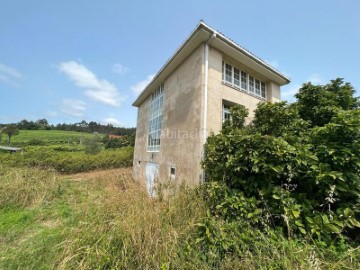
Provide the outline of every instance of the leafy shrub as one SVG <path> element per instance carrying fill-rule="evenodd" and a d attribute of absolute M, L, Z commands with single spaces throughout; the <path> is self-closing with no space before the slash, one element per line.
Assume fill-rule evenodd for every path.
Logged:
<path fill-rule="evenodd" d="M 216 210 L 223 209 L 220 216 L 226 220 L 231 216 L 243 216 L 247 205 L 254 200 L 257 209 L 264 209 L 269 226 L 282 228 L 287 235 L 309 235 L 329 245 L 345 236 L 356 240 L 360 225 L 360 111 L 357 107 L 357 99 L 344 96 L 344 92 L 351 95 L 348 84 L 341 85 L 337 79 L 328 85 L 316 87 L 323 99 L 317 106 L 310 105 L 305 101 L 315 92 L 307 83 L 300 92 L 299 102 L 289 105 L 284 102 L 275 104 L 265 103 L 260 104 L 255 112 L 255 117 L 251 125 L 244 127 L 240 118 L 246 116 L 245 108 L 235 107 L 230 111 L 237 116 L 229 120 L 220 134 L 209 136 L 206 146 L 207 156 L 203 164 L 209 181 L 223 181 L 229 189 L 225 191 L 227 196 L 218 199 Z M 324 97 L 335 99 L 340 103 L 343 98 L 351 102 L 345 107 L 354 109 L 345 111 L 339 106 L 330 112 L 332 118 L 328 119 L 327 110 L 322 122 L 316 122 L 313 117 L 301 117 L 302 113 L 316 107 L 317 117 L 321 117 L 322 104 L 327 104 Z M 263 225 L 253 210 L 254 218 L 249 223 L 254 224 L 260 229 Z M 337 101 L 330 101 L 335 106 Z"/>
<path fill-rule="evenodd" d="M 94 135 L 90 138 L 85 139 L 83 143 L 85 147 L 85 153 L 90 154 L 97 154 L 101 151 L 102 147 L 100 141 L 101 143 L 101 139 L 100 136 L 96 135 Z"/>
<path fill-rule="evenodd" d="M 34 146 L 45 145 L 45 142 L 39 139 L 33 139 L 29 140 L 27 144 L 31 146 Z"/>
<path fill-rule="evenodd" d="M 106 136 L 103 141 L 105 145 L 105 149 L 113 149 L 130 146 L 134 146 L 134 139 L 135 141 L 134 135 L 130 135 L 132 136 L 123 136 L 119 138 L 109 138 L 109 136 Z"/>

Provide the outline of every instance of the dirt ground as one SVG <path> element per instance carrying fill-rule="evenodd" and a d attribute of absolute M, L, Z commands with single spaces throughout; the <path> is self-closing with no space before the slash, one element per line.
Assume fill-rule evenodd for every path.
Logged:
<path fill-rule="evenodd" d="M 122 175 L 126 176 L 127 180 L 132 178 L 131 173 L 131 167 L 127 167 L 129 168 L 121 168 L 105 170 L 100 170 L 88 172 L 74 174 L 68 175 L 64 175 L 63 178 L 70 178 L 74 180 L 75 181 L 80 181 L 92 179 L 105 178 L 110 176 L 114 177 L 115 176 Z"/>

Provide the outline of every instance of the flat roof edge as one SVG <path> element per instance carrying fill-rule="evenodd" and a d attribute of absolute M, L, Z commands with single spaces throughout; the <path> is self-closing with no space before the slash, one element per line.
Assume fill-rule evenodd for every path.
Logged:
<path fill-rule="evenodd" d="M 282 79 L 286 84 L 290 83 L 290 79 L 286 77 L 286 76 L 266 62 L 245 48 L 239 45 L 229 38 L 220 32 L 217 31 L 209 26 L 203 21 L 201 20 L 195 28 L 185 40 L 177 49 L 173 55 L 169 58 L 143 90 L 137 97 L 135 101 L 133 102 L 132 106 L 138 107 L 141 103 L 149 88 L 159 77 L 170 64 L 191 41 L 194 36 L 202 29 L 206 30 L 211 35 L 215 33 L 217 38 L 221 40 L 226 43 L 264 67 L 274 74 Z"/>

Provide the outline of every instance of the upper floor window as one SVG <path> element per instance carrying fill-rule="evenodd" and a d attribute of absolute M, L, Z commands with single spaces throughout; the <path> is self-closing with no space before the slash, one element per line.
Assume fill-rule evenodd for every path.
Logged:
<path fill-rule="evenodd" d="M 261 98 L 266 98 L 266 93 L 265 82 L 262 81 L 235 67 L 223 61 L 223 81 L 227 84 L 229 84 L 234 87 L 238 89 Z"/>
<path fill-rule="evenodd" d="M 233 77 L 232 73 L 233 75 L 232 70 L 232 66 L 228 64 L 225 64 L 225 80 L 230 83 L 232 83 L 232 75 Z"/>
<path fill-rule="evenodd" d="M 162 124 L 163 101 L 163 86 L 161 85 L 152 95 L 152 97 L 149 118 L 148 143 L 147 151 L 151 152 L 158 152 L 160 149 L 161 130 Z"/>

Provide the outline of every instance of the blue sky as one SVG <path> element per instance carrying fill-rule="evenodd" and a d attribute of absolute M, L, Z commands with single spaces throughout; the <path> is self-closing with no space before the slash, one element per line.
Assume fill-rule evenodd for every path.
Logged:
<path fill-rule="evenodd" d="M 45 118 L 52 124 L 78 122 L 82 120 L 100 122 L 129 127 L 135 126 L 137 109 L 131 106 L 136 96 L 202 19 L 210 26 L 216 29 L 268 62 L 293 80 L 290 84 L 282 88 L 282 99 L 291 100 L 302 83 L 309 81 L 322 84 L 337 77 L 343 77 L 355 87 L 360 96 L 360 0 L 335 1 L 331 0 L 253 1 L 168 1 L 72 0 L 36 1 L 0 0 L 0 123 L 6 123 Z"/>

